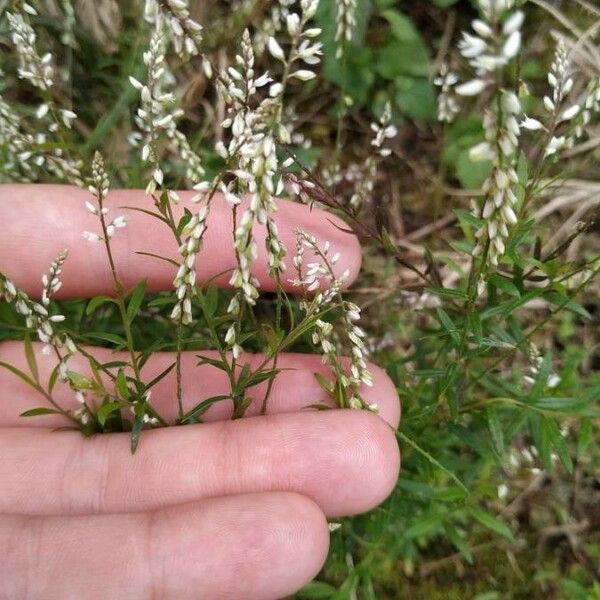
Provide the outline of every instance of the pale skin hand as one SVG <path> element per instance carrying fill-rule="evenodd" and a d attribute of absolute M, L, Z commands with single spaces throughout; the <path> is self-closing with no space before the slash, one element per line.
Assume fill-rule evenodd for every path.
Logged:
<path fill-rule="evenodd" d="M 257 388 L 248 418 L 231 422 L 229 405 L 215 405 L 206 415 L 207 424 L 143 432 L 138 453 L 130 456 L 128 434 L 113 434 L 84 439 L 78 432 L 54 432 L 50 429 L 65 424 L 60 417 L 19 418 L 19 413 L 44 401 L 8 371 L 0 370 L 0 598 L 9 600 L 62 598 L 93 599 L 221 599 L 234 600 L 277 599 L 292 593 L 316 575 L 327 554 L 329 539 L 326 519 L 367 511 L 382 501 L 392 490 L 399 470 L 399 455 L 393 431 L 399 420 L 399 405 L 393 385 L 382 370 L 373 367 L 375 385 L 364 392 L 366 400 L 379 404 L 380 416 L 361 411 L 313 411 L 303 408 L 309 404 L 327 401 L 312 374 L 326 371 L 318 356 L 283 355 L 279 366 L 289 368 L 277 378 L 266 416 L 257 416 L 264 389 Z M 40 276 L 59 252 L 68 247 L 72 252 L 64 268 L 62 297 L 87 297 L 111 292 L 111 281 L 102 247 L 81 239 L 82 229 L 97 231 L 96 219 L 83 208 L 86 192 L 63 186 L 0 185 L 0 269 L 33 297 L 40 292 Z M 140 213 L 129 213 L 130 224 L 114 238 L 114 249 L 121 276 L 128 287 L 148 276 L 150 290 L 170 289 L 173 269 L 166 263 L 134 254 L 140 250 L 176 258 L 176 247 L 165 226 Z M 357 240 L 333 226 L 327 214 L 281 201 L 277 219 L 284 242 L 293 249 L 293 228 L 299 226 L 341 251 L 340 272 L 348 268 L 355 277 L 361 260 Z M 217 199 L 198 268 L 199 279 L 207 279 L 233 266 L 229 210 Z M 228 392 L 225 379 L 213 366 L 196 367 L 193 353 L 184 358 L 184 402 L 187 409 L 206 397 Z M 158 411 L 172 419 L 175 415 L 174 380 L 170 375 L 155 388 L 152 399 Z M 142 191 L 109 193 L 108 206 L 148 205 Z M 22 346 L 17 343 L 0 344 L 0 360 L 27 369 Z M 155 355 L 141 373 L 150 379 L 173 360 L 167 353 Z M 261 253 L 255 271 L 264 290 L 270 288 Z M 42 381 L 53 367 L 36 346 Z M 69 389 L 60 389 L 57 396 L 65 408 L 74 406 Z M 99 360 L 108 360 L 109 350 L 94 350 Z M 242 361 L 259 361 L 260 357 L 243 356 Z"/>

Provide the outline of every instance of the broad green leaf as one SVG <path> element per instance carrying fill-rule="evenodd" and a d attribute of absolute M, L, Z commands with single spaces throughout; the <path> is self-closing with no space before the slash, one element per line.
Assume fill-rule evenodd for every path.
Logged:
<path fill-rule="evenodd" d="M 120 396 L 123 400 L 128 401 L 130 397 L 130 392 L 128 387 L 126 378 L 123 369 L 120 369 L 117 375 L 117 377 L 115 382 L 117 390 Z"/>
<path fill-rule="evenodd" d="M 107 419 L 110 414 L 121 409 L 122 405 L 120 402 L 111 402 L 102 405 L 98 410 L 96 414 L 96 417 L 100 425 L 104 426 Z"/>
<path fill-rule="evenodd" d="M 395 78 L 395 86 L 396 90 L 394 95 L 395 103 L 401 114 L 416 121 L 425 122 L 430 122 L 435 120 L 437 108 L 434 88 L 428 79 L 423 77 L 411 77 L 400 75 Z"/>

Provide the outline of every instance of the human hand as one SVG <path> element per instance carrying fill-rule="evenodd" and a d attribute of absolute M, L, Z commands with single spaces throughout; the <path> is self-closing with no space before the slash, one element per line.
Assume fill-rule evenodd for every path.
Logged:
<path fill-rule="evenodd" d="M 13 600 L 60 599 L 277 599 L 292 593 L 316 575 L 326 557 L 329 540 L 326 519 L 368 511 L 384 499 L 395 485 L 400 461 L 393 431 L 399 421 L 399 405 L 394 386 L 382 370 L 373 367 L 374 386 L 364 391 L 365 400 L 379 405 L 379 417 L 366 411 L 346 410 L 314 411 L 303 408 L 310 404 L 328 402 L 313 373 L 327 373 L 318 356 L 290 354 L 280 356 L 282 371 L 276 378 L 266 416 L 260 416 L 260 388 L 246 418 L 232 421 L 226 404 L 216 404 L 205 414 L 206 424 L 144 431 L 136 455 L 130 453 L 128 434 L 108 434 L 86 439 L 76 432 L 51 430 L 70 423 L 60 416 L 23 418 L 18 414 L 41 403 L 33 390 L 6 370 L 0 372 L 0 598 Z M 0 269 L 32 296 L 39 292 L 39 278 L 59 251 L 69 247 L 72 253 L 64 268 L 61 297 L 84 297 L 110 293 L 112 283 L 102 248 L 85 242 L 80 231 L 92 228 L 94 218 L 81 208 L 88 194 L 70 187 L 37 185 L 0 185 Z M 115 237 L 112 245 L 122 280 L 130 287 L 146 276 L 150 290 L 170 289 L 173 271 L 166 263 L 135 254 L 139 250 L 176 257 L 177 248 L 159 222 L 135 212 L 123 234 Z M 338 249 L 342 257 L 336 268 L 356 274 L 361 260 L 357 240 L 333 226 L 330 214 L 282 201 L 276 218 L 283 240 L 293 246 L 293 230 L 297 225 Z M 233 250 L 229 247 L 230 211 L 213 207 L 198 270 L 199 280 L 206 280 L 236 264 Z M 227 379 L 211 365 L 195 367 L 196 355 L 190 352 L 183 357 L 183 404 L 190 409 L 202 398 L 227 393 Z M 170 374 L 153 389 L 153 402 L 164 416 L 175 418 L 174 375 Z M 11 342 L 0 344 L 0 361 L 27 369 L 22 344 Z M 144 205 L 143 192 L 117 191 L 109 193 L 108 205 Z M 173 361 L 168 353 L 156 353 L 143 368 L 142 376 L 151 379 Z M 34 346 L 42 380 L 47 380 L 54 365 Z M 264 289 L 270 289 L 263 255 L 259 254 L 254 271 Z M 76 407 L 69 389 L 56 387 L 61 405 Z M 93 349 L 99 361 L 114 356 L 108 349 Z M 240 363 L 258 361 L 261 357 L 242 355 Z M 71 367 L 85 373 L 84 362 Z M 226 274 L 216 281 L 224 286 Z"/>

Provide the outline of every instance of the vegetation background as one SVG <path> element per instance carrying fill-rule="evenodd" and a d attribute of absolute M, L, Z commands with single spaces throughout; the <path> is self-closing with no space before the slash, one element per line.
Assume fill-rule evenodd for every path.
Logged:
<path fill-rule="evenodd" d="M 456 55 L 456 41 L 477 14 L 475 3 L 465 0 L 358 0 L 356 33 L 341 59 L 335 57 L 335 1 L 321 0 L 316 22 L 323 30 L 324 55 L 319 85 L 303 87 L 294 103 L 302 133 L 299 154 L 309 168 L 325 170 L 342 165 L 335 193 L 349 199 L 368 153 L 369 127 L 390 100 L 398 136 L 389 143 L 393 151 L 377 170 L 372 197 L 360 215 L 359 234 L 371 229 L 401 253 L 401 263 L 365 234 L 364 273 L 349 295 L 362 307 L 373 360 L 384 366 L 397 385 L 404 411 L 399 435 L 404 465 L 395 493 L 382 507 L 367 515 L 344 521 L 332 535 L 332 550 L 325 569 L 297 598 L 365 599 L 541 598 L 600 599 L 600 464 L 598 406 L 600 399 L 600 298 L 597 278 L 571 292 L 566 286 L 537 287 L 521 276 L 550 240 L 559 250 L 540 267 L 548 276 L 575 271 L 582 265 L 597 265 L 600 243 L 597 216 L 600 194 L 600 128 L 592 123 L 584 151 L 572 150 L 561 174 L 561 184 L 542 196 L 529 220 L 520 223 L 509 264 L 489 280 L 487 301 L 470 317 L 455 306 L 466 298 L 466 254 L 477 223 L 469 214 L 469 201 L 489 175 L 489 164 L 472 162 L 468 150 L 483 139 L 483 105 L 477 101 L 450 126 L 438 123 L 435 77 L 443 62 Z M 66 103 L 77 107 L 78 119 L 74 124 L 79 153 L 88 163 L 97 148 L 109 158 L 114 185 L 145 187 L 145 168 L 128 145 L 139 96 L 127 77 L 143 80 L 147 32 L 140 25 L 139 3 L 108 0 L 45 0 L 34 20 L 41 39 L 56 50 L 70 75 L 57 86 Z M 523 3 L 525 46 L 518 67 L 531 86 L 543 88 L 555 48 L 556 31 L 577 41 L 584 31 L 591 50 L 576 66 L 590 78 L 600 76 L 600 7 L 595 0 L 534 0 Z M 191 0 L 191 15 L 205 26 L 203 49 L 217 64 L 225 64 L 236 50 L 243 29 L 262 30 L 275 4 L 264 0 Z M 213 147 L 220 110 L 211 84 L 195 62 L 171 65 L 185 112 L 185 129 L 208 170 L 221 166 Z M 0 21 L 3 77 L 0 93 L 29 114 L 36 111 L 28 90 L 16 84 L 7 23 Z M 80 325 L 80 333 L 93 329 L 108 334 L 118 331 L 117 316 L 108 311 L 89 314 L 85 302 L 64 303 L 63 312 Z M 141 312 L 134 331 L 138 346 L 173 336 L 157 304 Z M 0 339 L 19 337 L 19 319 L 2 303 Z M 264 298 L 257 310 L 259 321 L 272 319 L 272 299 Z M 468 329 L 479 341 L 474 349 L 465 349 L 460 337 Z M 166 174 L 173 181 L 183 181 L 183 172 L 175 160 Z M 425 285 L 406 264 L 426 270 L 432 285 Z M 531 367 L 531 342 L 540 349 L 540 360 Z M 561 378 L 557 386 L 548 385 L 551 374 Z M 585 224 L 571 235 L 577 221 Z M 312 349 L 306 340 L 297 348 Z"/>

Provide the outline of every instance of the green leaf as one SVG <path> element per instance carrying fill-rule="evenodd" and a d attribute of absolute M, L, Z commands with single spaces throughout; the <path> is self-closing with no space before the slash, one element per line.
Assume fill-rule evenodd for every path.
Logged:
<path fill-rule="evenodd" d="M 486 409 L 486 418 L 491 437 L 493 447 L 498 456 L 502 456 L 505 448 L 503 431 L 499 416 L 498 411 L 495 407 L 490 407 Z"/>
<path fill-rule="evenodd" d="M 457 476 L 438 461 L 429 453 L 401 431 L 397 431 L 396 436 L 423 456 L 433 465 L 439 469 L 452 479 L 466 494 L 467 496 L 471 494 L 468 489 L 460 480 Z"/>
<path fill-rule="evenodd" d="M 176 362 L 173 362 L 165 369 L 158 375 L 148 383 L 146 385 L 146 389 L 150 389 L 153 387 L 163 379 L 167 374 L 171 372 L 176 365 Z"/>
<path fill-rule="evenodd" d="M 116 344 L 119 348 L 127 346 L 127 342 L 122 336 L 115 334 L 103 332 L 95 332 L 87 334 L 87 338 L 97 339 L 110 342 Z"/>
<path fill-rule="evenodd" d="M 460 152 L 457 158 L 456 165 L 456 175 L 462 186 L 467 189 L 472 189 L 476 190 L 481 188 L 483 184 L 492 172 L 492 163 L 489 161 L 483 161 L 473 162 L 470 157 L 470 148 Z"/>
<path fill-rule="evenodd" d="M 39 384 L 39 373 L 31 338 L 28 333 L 24 339 L 24 348 L 27 361 L 29 368 L 34 380 Z"/>
<path fill-rule="evenodd" d="M 146 288 L 147 282 L 146 278 L 140 282 L 136 286 L 131 295 L 127 308 L 127 317 L 130 323 L 134 320 L 142 304 Z"/>
<path fill-rule="evenodd" d="M 586 452 L 589 445 L 592 440 L 593 432 L 593 427 L 591 419 L 584 419 L 581 423 L 578 435 L 576 455 L 578 460 L 580 460 L 584 457 Z"/>
<path fill-rule="evenodd" d="M 111 402 L 102 405 L 98 410 L 96 414 L 96 417 L 100 425 L 104 426 L 107 419 L 110 414 L 121 409 L 122 405 L 120 402 Z"/>
<path fill-rule="evenodd" d="M 88 390 L 93 388 L 93 382 L 86 377 L 76 372 L 72 371 L 68 371 L 67 375 L 69 379 L 73 385 L 77 390 Z"/>
<path fill-rule="evenodd" d="M 300 600 L 319 600 L 332 598 L 337 593 L 337 589 L 329 584 L 317 581 L 313 581 L 297 592 L 296 597 Z"/>
<path fill-rule="evenodd" d="M 134 454 L 138 446 L 141 432 L 142 430 L 142 419 L 139 417 L 137 417 L 134 422 L 132 428 L 130 445 L 131 449 L 131 453 Z"/>
<path fill-rule="evenodd" d="M 543 427 L 546 431 L 551 442 L 567 472 L 571 473 L 573 469 L 573 465 L 569 450 L 567 443 L 554 419 L 550 418 L 544 418 Z"/>
<path fill-rule="evenodd" d="M 96 296 L 90 300 L 86 307 L 85 314 L 89 316 L 99 307 L 103 304 L 108 302 L 111 303 L 115 303 L 115 300 L 113 298 L 106 296 Z"/>
<path fill-rule="evenodd" d="M 403 536 L 409 539 L 420 537 L 434 532 L 438 529 L 443 517 L 443 515 L 436 513 L 432 514 L 427 514 L 414 520 L 412 525 L 405 530 Z"/>
<path fill-rule="evenodd" d="M 62 414 L 58 410 L 42 407 L 31 409 L 20 414 L 21 417 L 29 417 L 43 415 L 58 414 Z"/>
<path fill-rule="evenodd" d="M 396 90 L 394 96 L 395 102 L 400 112 L 404 115 L 416 121 L 425 122 L 430 122 L 435 120 L 437 108 L 434 88 L 428 79 L 421 77 L 411 77 L 400 75 L 395 78 L 395 86 Z"/>
<path fill-rule="evenodd" d="M 4 368 L 11 372 L 22 380 L 35 390 L 39 392 L 39 387 L 37 383 L 31 379 L 28 375 L 12 365 L 4 362 L 0 362 L 0 367 Z"/>
<path fill-rule="evenodd" d="M 229 399 L 231 399 L 231 395 L 219 395 L 204 400 L 198 404 L 184 415 L 180 420 L 182 422 L 190 421 L 195 419 L 203 413 L 215 403 Z"/>
<path fill-rule="evenodd" d="M 474 561 L 472 552 L 464 539 L 460 535 L 457 529 L 452 525 L 448 523 L 444 523 L 444 530 L 448 538 L 468 563 L 472 565 Z"/>
<path fill-rule="evenodd" d="M 494 274 L 490 279 L 490 282 L 497 288 L 512 296 L 520 297 L 520 293 L 519 290 L 511 280 L 498 274 Z"/>
<path fill-rule="evenodd" d="M 455 343 L 458 344 L 460 340 L 460 336 L 457 328 L 452 320 L 443 308 L 437 306 L 436 310 L 438 318 L 444 329 L 448 332 Z"/>
<path fill-rule="evenodd" d="M 117 377 L 115 382 L 117 390 L 120 396 L 123 400 L 128 401 L 130 397 L 130 392 L 128 387 L 126 378 L 123 369 L 120 369 L 117 375 Z"/>
<path fill-rule="evenodd" d="M 426 290 L 442 298 L 446 298 L 466 300 L 467 296 L 463 291 L 458 290 L 446 288 L 442 288 L 428 287 Z"/>
<path fill-rule="evenodd" d="M 485 527 L 507 539 L 512 542 L 516 541 L 512 532 L 507 525 L 495 517 L 477 507 L 471 507 L 469 512 L 477 521 Z"/>
<path fill-rule="evenodd" d="M 52 394 L 54 388 L 59 376 L 59 373 L 60 363 L 53 368 L 48 381 L 48 394 Z"/>

